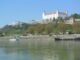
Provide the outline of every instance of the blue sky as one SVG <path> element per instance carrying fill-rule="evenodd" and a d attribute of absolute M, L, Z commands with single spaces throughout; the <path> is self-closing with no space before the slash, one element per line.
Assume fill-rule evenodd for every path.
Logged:
<path fill-rule="evenodd" d="M 52 11 L 50 12 L 55 11 L 58 9 L 59 11 L 63 11 L 67 10 L 69 14 L 69 15 L 75 13 L 80 13 L 80 0 L 0 0 L 0 26 L 2 26 L 13 22 L 17 20 L 20 21 L 31 22 L 31 20 L 36 19 L 41 19 L 41 15 L 44 10 L 49 12 Z"/>

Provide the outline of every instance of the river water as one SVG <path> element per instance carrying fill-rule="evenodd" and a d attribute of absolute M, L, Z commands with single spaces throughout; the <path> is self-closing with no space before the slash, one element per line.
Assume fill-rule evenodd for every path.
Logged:
<path fill-rule="evenodd" d="M 28 42 L 30 43 L 26 42 L 22 44 L 18 42 L 6 42 L 8 41 L 4 42 L 6 41 L 1 41 L 0 44 L 0 60 L 80 60 L 80 42 L 78 41 L 61 41 L 55 42 L 49 41 L 49 43 L 45 44 L 40 42 L 36 42 L 32 41 L 34 42 Z"/>

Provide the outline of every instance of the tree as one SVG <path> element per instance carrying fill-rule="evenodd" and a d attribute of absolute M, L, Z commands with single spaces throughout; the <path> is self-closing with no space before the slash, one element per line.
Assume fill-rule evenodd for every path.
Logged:
<path fill-rule="evenodd" d="M 32 34 L 34 34 L 35 30 L 36 29 L 32 26 L 28 28 L 27 31 L 28 32 Z"/>
<path fill-rule="evenodd" d="M 53 31 L 53 24 L 51 23 L 47 23 L 49 24 L 46 24 L 45 28 L 45 32 L 48 34 L 52 33 Z"/>
<path fill-rule="evenodd" d="M 44 32 L 45 24 L 37 24 L 36 27 L 36 29 L 35 29 L 37 33 L 43 33 Z"/>
<path fill-rule="evenodd" d="M 64 22 L 60 22 L 59 24 L 58 22 L 58 27 L 57 27 L 59 31 L 60 32 L 64 33 L 66 30 L 66 26 Z"/>
<path fill-rule="evenodd" d="M 74 13 L 76 14 L 73 14 L 70 16 L 76 19 L 80 18 L 80 14 Z"/>
<path fill-rule="evenodd" d="M 75 22 L 73 25 L 73 28 L 74 32 L 79 33 L 80 33 L 80 23 Z"/>

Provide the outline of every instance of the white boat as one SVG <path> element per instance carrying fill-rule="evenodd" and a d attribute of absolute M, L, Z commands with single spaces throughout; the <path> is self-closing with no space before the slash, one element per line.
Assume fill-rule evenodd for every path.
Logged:
<path fill-rule="evenodd" d="M 9 41 L 14 42 L 18 39 L 15 38 L 11 38 L 10 40 L 9 38 Z"/>
<path fill-rule="evenodd" d="M 15 38 L 10 38 L 9 41 L 14 42 L 18 41 L 19 39 L 19 37 L 13 37 Z"/>

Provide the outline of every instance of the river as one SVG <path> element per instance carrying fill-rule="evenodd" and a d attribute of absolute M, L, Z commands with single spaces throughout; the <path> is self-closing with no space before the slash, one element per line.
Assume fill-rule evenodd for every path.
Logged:
<path fill-rule="evenodd" d="M 29 42 L 22 42 L 24 43 L 18 42 L 11 42 L 4 40 L 6 41 L 0 41 L 0 60 L 80 60 L 80 42 L 78 41 L 57 41 L 59 42 L 51 41 L 51 40 L 47 42 L 49 43 L 45 43 L 45 44 L 41 42 L 42 41 L 37 42 L 33 40 L 34 41 L 27 43 Z"/>

